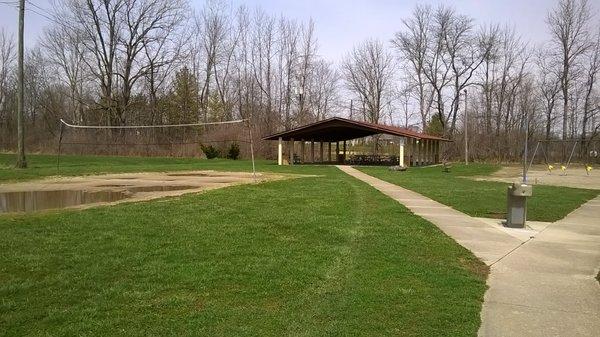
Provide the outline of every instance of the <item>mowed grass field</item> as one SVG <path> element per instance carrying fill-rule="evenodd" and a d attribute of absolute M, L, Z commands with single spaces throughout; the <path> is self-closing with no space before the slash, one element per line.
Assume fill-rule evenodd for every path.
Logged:
<path fill-rule="evenodd" d="M 384 167 L 357 167 L 363 172 L 389 182 L 417 192 L 439 202 L 447 205 L 472 216 L 481 217 L 504 217 L 506 210 L 506 192 L 509 184 L 500 182 L 472 180 L 468 177 L 489 175 L 499 169 L 499 166 L 484 164 L 471 164 L 467 166 L 463 164 L 454 164 L 449 173 L 443 173 L 441 167 L 410 168 L 405 172 L 393 172 Z M 527 214 L 529 220 L 548 221 L 556 221 L 561 219 L 581 205 L 599 194 L 597 190 L 591 190 L 554 186 L 535 185 L 533 189 L 533 196 L 528 199 L 528 207 Z"/>
<path fill-rule="evenodd" d="M 480 312 L 485 286 L 486 267 L 472 255 L 432 225 L 372 188 L 332 167 L 307 166 L 279 167 L 267 162 L 259 162 L 259 170 L 311 174 L 316 176 L 282 181 L 245 185 L 178 197 L 80 210 L 65 210 L 22 215 L 0 215 L 0 335 L 7 336 L 282 336 L 362 335 L 367 336 L 399 335 L 406 336 L 475 336 L 480 322 Z M 84 157 L 64 157 L 62 173 L 72 175 L 113 172 L 158 171 L 190 169 L 250 170 L 248 161 L 212 161 L 188 159 Z M 28 170 L 11 169 L 12 156 L 3 155 L 0 179 L 5 182 L 55 175 L 54 157 L 30 156 Z"/>
<path fill-rule="evenodd" d="M 82 156 L 64 155 L 60 157 L 60 165 L 58 165 L 58 157 L 54 155 L 31 155 L 27 156 L 28 168 L 23 170 L 14 169 L 15 159 L 14 154 L 0 154 L 0 182 L 23 181 L 59 175 L 64 176 L 89 175 L 93 174 L 114 173 L 147 172 L 178 171 L 185 170 L 218 170 L 251 171 L 253 166 L 250 161 L 243 160 L 235 161 L 223 159 L 201 160 L 194 158 L 139 157 L 93 156 Z M 255 162 L 261 169 L 280 170 L 272 161 L 259 160 Z"/>

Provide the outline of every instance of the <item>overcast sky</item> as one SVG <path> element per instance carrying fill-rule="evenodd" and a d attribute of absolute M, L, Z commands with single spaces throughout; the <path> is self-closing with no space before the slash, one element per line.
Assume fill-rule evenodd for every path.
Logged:
<path fill-rule="evenodd" d="M 554 6 L 557 0 L 457 0 L 451 1 L 433 0 L 296 0 L 232 0 L 233 7 L 243 4 L 250 8 L 261 7 L 269 13 L 307 21 L 311 18 L 315 21 L 315 26 L 321 54 L 327 59 L 336 62 L 357 43 L 372 37 L 388 42 L 400 27 L 400 19 L 408 17 L 417 3 L 429 3 L 435 5 L 442 2 L 453 5 L 458 12 L 475 18 L 478 24 L 493 23 L 513 25 L 524 40 L 534 45 L 546 41 L 549 37 L 544 21 L 547 11 Z M 32 46 L 36 42 L 40 33 L 50 20 L 29 10 L 26 14 L 26 46 Z M 15 36 L 17 24 L 17 9 L 8 3 L 16 3 L 16 0 L 0 0 L 0 26 Z M 28 5 L 34 11 L 45 14 L 40 8 L 49 8 L 50 0 L 27 0 L 38 6 Z M 600 0 L 592 0 L 591 3 L 595 14 L 594 25 L 600 25 L 600 16 L 598 12 L 600 5 Z M 193 8 L 200 9 L 205 0 L 191 0 Z"/>

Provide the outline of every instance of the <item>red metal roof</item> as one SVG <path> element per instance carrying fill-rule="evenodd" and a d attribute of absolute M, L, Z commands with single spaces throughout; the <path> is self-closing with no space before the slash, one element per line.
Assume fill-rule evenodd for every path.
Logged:
<path fill-rule="evenodd" d="M 359 121 L 338 117 L 334 117 L 328 119 L 309 124 L 290 130 L 274 134 L 263 138 L 265 140 L 276 140 L 280 138 L 287 140 L 293 139 L 298 140 L 331 141 L 339 141 L 355 139 L 377 134 L 386 134 L 417 139 L 421 139 L 445 141 L 450 141 L 450 140 L 440 137 L 417 132 L 409 129 L 386 125 Z"/>

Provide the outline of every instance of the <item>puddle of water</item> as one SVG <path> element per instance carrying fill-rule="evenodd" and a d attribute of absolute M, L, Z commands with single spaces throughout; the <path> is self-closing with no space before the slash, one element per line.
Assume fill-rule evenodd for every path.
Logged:
<path fill-rule="evenodd" d="M 51 191 L 34 191 L 12 192 L 6 192 L 0 193 L 0 213 L 15 212 L 30 212 L 49 209 L 57 209 L 87 204 L 118 201 L 132 196 L 125 191 L 96 191 L 74 190 L 53 190 Z"/>
<path fill-rule="evenodd" d="M 208 176 L 216 176 L 215 174 L 201 173 L 171 173 L 166 175 L 169 175 L 167 176 L 182 177 L 186 177 L 203 176 L 201 177 Z"/>
<path fill-rule="evenodd" d="M 172 191 L 176 191 L 190 189 L 196 189 L 201 187 L 202 186 L 180 185 L 162 185 L 160 186 L 136 186 L 128 187 L 127 190 L 131 192 L 153 192 Z"/>
<path fill-rule="evenodd" d="M 132 197 L 135 193 L 142 192 L 154 192 L 175 191 L 201 188 L 203 186 L 183 185 L 163 185 L 135 186 L 124 184 L 107 184 L 95 186 L 110 189 L 96 191 L 76 190 L 25 191 L 13 192 L 0 192 L 0 213 L 17 212 L 33 212 L 42 210 L 66 208 L 81 205 L 108 202 L 113 202 Z"/>

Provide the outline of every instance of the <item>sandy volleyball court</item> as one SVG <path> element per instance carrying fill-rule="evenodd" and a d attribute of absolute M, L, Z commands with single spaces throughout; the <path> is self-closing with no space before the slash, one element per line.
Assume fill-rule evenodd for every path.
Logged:
<path fill-rule="evenodd" d="M 221 188 L 234 185 L 272 180 L 283 179 L 283 175 L 260 173 L 254 177 L 251 173 L 239 172 L 187 171 L 185 172 L 148 173 L 131 173 L 52 178 L 28 182 L 11 183 L 0 185 L 0 213 L 27 212 L 49 209 L 71 208 L 76 207 L 80 208 L 94 206 L 101 204 L 114 204 L 119 202 L 149 200 L 169 196 L 173 196 Z"/>

